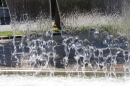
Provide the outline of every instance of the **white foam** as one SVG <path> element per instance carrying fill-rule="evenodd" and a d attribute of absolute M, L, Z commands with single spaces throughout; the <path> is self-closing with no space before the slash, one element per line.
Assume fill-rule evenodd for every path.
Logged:
<path fill-rule="evenodd" d="M 62 77 L 64 76 L 57 77 L 59 76 L 53 77 L 41 76 L 37 76 L 21 75 L 1 75 L 0 78 L 0 86 L 129 86 L 130 80 L 130 78 L 129 77 L 125 78 L 121 77 L 123 78 L 111 78 L 109 77 L 110 78 L 103 77 L 93 78 L 89 78 L 85 77 L 87 78 L 73 77 Z"/>

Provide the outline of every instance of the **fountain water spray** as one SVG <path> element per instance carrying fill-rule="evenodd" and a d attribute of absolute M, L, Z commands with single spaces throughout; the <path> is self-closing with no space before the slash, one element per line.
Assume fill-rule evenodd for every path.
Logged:
<path fill-rule="evenodd" d="M 60 42 L 54 40 L 59 38 L 53 35 L 51 17 L 51 4 L 50 0 L 12 0 L 15 2 L 9 1 L 11 0 L 6 0 L 8 7 L 10 11 L 11 21 L 11 26 L 13 33 L 13 47 L 14 47 L 11 58 L 11 62 L 12 68 L 17 71 L 19 69 L 35 71 L 36 70 L 45 72 L 48 71 L 54 74 L 54 72 L 62 73 L 67 71 L 67 72 L 77 73 L 81 72 L 84 76 L 86 73 L 91 71 L 95 75 L 100 72 L 105 74 L 105 76 L 112 76 L 112 75 L 116 76 L 116 73 L 121 72 L 125 72 L 127 75 L 126 71 L 129 70 L 129 40 L 127 36 L 123 35 L 123 33 L 119 34 L 116 32 L 123 28 L 118 26 L 122 20 L 122 12 L 121 8 L 117 9 L 121 2 L 117 4 L 119 5 L 113 4 L 103 3 L 107 5 L 103 7 L 107 7 L 110 9 L 104 9 L 100 6 L 98 6 L 96 2 L 92 1 L 93 4 L 89 3 L 89 0 L 73 0 L 69 1 L 61 0 L 56 0 L 60 16 L 61 32 L 60 30 L 62 42 L 58 43 Z M 21 39 L 16 39 L 16 33 L 22 29 L 19 28 L 22 28 L 23 35 Z M 91 6 L 86 7 L 86 4 L 90 4 Z M 121 69 L 117 67 L 121 65 Z M 113 9 L 109 6 L 112 5 Z M 82 6 L 78 4 L 82 4 Z"/>

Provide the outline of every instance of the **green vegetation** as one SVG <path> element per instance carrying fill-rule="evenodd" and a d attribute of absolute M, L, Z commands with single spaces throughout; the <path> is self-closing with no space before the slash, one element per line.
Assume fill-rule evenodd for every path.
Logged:
<path fill-rule="evenodd" d="M 120 24 L 111 24 L 97 25 L 83 26 L 65 26 L 63 30 L 64 31 L 66 32 L 67 30 L 68 33 L 77 34 L 85 32 L 89 32 L 91 28 L 92 29 L 96 29 L 100 31 L 106 31 L 110 33 L 110 34 L 114 34 L 118 32 L 121 32 L 123 28 L 123 26 L 120 22 Z M 2 31 L 1 33 L 0 31 L 0 36 L 13 36 L 13 31 Z M 59 33 L 60 30 L 57 28 L 54 22 L 52 22 L 52 29 L 53 33 Z M 39 31 L 33 31 L 29 32 L 29 34 L 36 33 L 41 34 L 45 33 L 42 31 L 37 30 Z M 27 32 L 19 31 L 15 34 L 18 35 L 22 35 L 26 33 Z"/>
<path fill-rule="evenodd" d="M 56 27 L 55 22 L 52 22 L 52 29 L 53 33 L 59 33 L 59 29 Z"/>
<path fill-rule="evenodd" d="M 112 34 L 113 32 L 113 34 L 121 31 L 121 28 L 119 26 L 111 25 L 101 25 L 99 26 L 90 26 L 84 27 L 86 26 L 77 27 L 67 26 L 65 27 L 65 31 L 69 31 L 68 32 L 70 31 L 70 33 L 80 33 L 89 31 L 91 29 L 97 29 L 101 31 L 106 31 Z M 13 31 L 2 31 L 0 34 L 0 36 L 13 36 Z M 57 27 L 53 26 L 52 31 L 55 33 L 59 33 L 59 29 Z M 23 31 L 19 31 L 15 34 L 18 35 L 22 35 L 25 33 Z M 32 33 L 36 31 L 31 31 Z M 41 32 L 40 30 L 39 34 Z"/>
<path fill-rule="evenodd" d="M 13 31 L 2 31 L 1 33 L 0 31 L 0 36 L 13 36 Z M 15 34 L 18 35 L 23 35 L 23 31 L 19 31 Z"/>
<path fill-rule="evenodd" d="M 2 32 L 0 32 L 0 36 L 13 36 L 13 31 L 2 31 Z M 59 29 L 56 27 L 54 22 L 52 22 L 52 30 L 54 33 L 59 33 Z M 23 31 L 19 31 L 15 34 L 20 36 L 21 35 L 22 36 L 24 33 Z M 31 33 L 35 33 L 36 31 L 31 31 Z M 38 32 L 41 33 L 41 31 Z M 26 33 L 26 32 L 25 33 Z"/>
<path fill-rule="evenodd" d="M 63 30 L 67 31 L 71 31 L 71 33 L 75 33 L 79 32 L 77 33 L 81 32 L 81 33 L 85 31 L 87 31 L 91 29 L 96 29 L 100 31 L 106 31 L 110 33 L 120 32 L 122 29 L 121 25 L 107 24 L 103 24 L 105 25 L 98 25 L 84 26 L 65 26 L 65 29 Z"/>

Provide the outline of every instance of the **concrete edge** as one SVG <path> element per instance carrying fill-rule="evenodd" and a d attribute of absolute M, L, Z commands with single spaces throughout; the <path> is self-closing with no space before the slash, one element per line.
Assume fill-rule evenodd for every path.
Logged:
<path fill-rule="evenodd" d="M 0 36 L 0 39 L 13 39 L 13 36 Z M 53 36 L 58 36 L 59 35 L 60 36 L 62 34 L 58 33 L 53 33 Z M 18 38 L 22 38 L 22 35 L 17 35 L 14 37 Z"/>
<path fill-rule="evenodd" d="M 0 10 L 7 9 L 8 11 L 8 7 L 0 7 Z"/>
<path fill-rule="evenodd" d="M 106 76 L 104 75 L 108 74 L 110 75 L 111 73 L 111 77 L 112 76 L 116 75 L 117 77 L 120 76 L 124 76 L 124 74 L 129 74 L 129 72 L 125 73 L 122 71 L 116 71 L 113 73 L 109 71 L 108 70 L 105 74 L 103 71 L 65 71 L 61 70 L 63 71 L 60 71 L 56 70 L 58 71 L 50 70 L 0 70 L 0 76 L 2 74 L 6 74 L 10 75 L 15 74 L 21 75 L 22 74 L 27 74 L 31 75 L 29 74 L 33 75 L 37 74 L 38 75 L 50 75 L 51 74 L 55 76 L 60 76 L 61 75 L 62 76 L 73 75 L 71 76 L 75 75 L 79 75 L 94 76 L 94 75 L 101 76 Z"/>

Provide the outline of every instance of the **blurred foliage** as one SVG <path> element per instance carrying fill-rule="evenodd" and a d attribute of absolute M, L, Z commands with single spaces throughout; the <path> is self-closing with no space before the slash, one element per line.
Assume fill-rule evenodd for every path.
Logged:
<path fill-rule="evenodd" d="M 0 0 L 0 7 L 6 7 L 7 6 L 5 0 Z M 2 5 L 2 4 L 4 4 Z M 3 3 L 2 3 L 3 2 Z"/>
<path fill-rule="evenodd" d="M 108 13 L 121 12 L 122 0 L 58 0 L 59 8 L 62 14 L 63 11 L 63 13 L 67 13 L 74 12 L 76 10 L 77 10 L 82 13 L 85 12 L 89 12 L 96 11 L 104 13 Z"/>
<path fill-rule="evenodd" d="M 86 26 L 65 26 L 64 29 L 65 27 L 65 31 L 70 31 L 68 33 L 72 34 L 76 34 L 79 33 L 77 34 L 90 31 L 92 29 L 97 30 L 103 32 L 103 31 L 107 31 L 109 33 L 114 35 L 115 33 L 123 31 L 122 30 L 122 28 L 117 24 L 118 25 L 114 24 L 103 24 L 101 25 Z M 64 31 L 64 30 L 63 29 L 63 31 Z"/>

